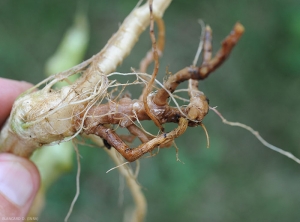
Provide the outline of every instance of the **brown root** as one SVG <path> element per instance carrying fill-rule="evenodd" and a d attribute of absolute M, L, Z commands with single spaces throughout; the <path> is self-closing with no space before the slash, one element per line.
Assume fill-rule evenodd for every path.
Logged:
<path fill-rule="evenodd" d="M 142 144 L 136 148 L 129 148 L 129 146 L 121 140 L 119 136 L 112 130 L 103 126 L 104 125 L 99 125 L 93 129 L 91 129 L 92 133 L 104 139 L 121 154 L 124 158 L 130 162 L 137 160 L 139 158 L 146 153 L 150 152 L 155 148 L 160 145 L 166 143 L 171 142 L 176 138 L 183 134 L 187 128 L 188 126 L 188 120 L 185 120 L 187 119 L 181 117 L 179 120 L 179 123 L 177 128 L 168 133 L 164 133 L 154 138 L 147 142 Z"/>
<path fill-rule="evenodd" d="M 149 0 L 150 18 L 150 34 L 152 45 L 153 54 L 154 64 L 154 69 L 152 75 L 152 76 L 145 89 L 143 93 L 143 101 L 145 110 L 147 114 L 155 124 L 160 130 L 162 133 L 164 130 L 164 129 L 159 121 L 155 115 L 150 110 L 147 99 L 151 91 L 157 75 L 159 68 L 158 52 L 157 51 L 156 40 L 154 32 L 154 25 L 153 8 L 152 6 L 153 0 Z"/>
<path fill-rule="evenodd" d="M 155 94 L 150 92 L 152 89 L 158 69 L 158 55 L 156 49 L 156 43 L 153 31 L 153 17 L 151 17 L 150 35 L 152 40 L 153 56 L 155 65 L 151 80 L 147 84 L 143 97 L 143 101 L 139 100 L 132 100 L 130 97 L 122 98 L 118 101 L 112 100 L 105 104 L 95 105 L 89 109 L 87 113 L 77 115 L 74 123 L 78 126 L 84 118 L 83 127 L 84 133 L 97 135 L 105 140 L 108 144 L 116 149 L 123 157 L 129 161 L 134 161 L 146 153 L 150 152 L 157 147 L 164 147 L 173 143 L 173 140 L 183 134 L 188 126 L 203 126 L 202 121 L 209 110 L 208 98 L 198 89 L 198 81 L 205 78 L 213 71 L 224 62 L 229 55 L 233 47 L 237 42 L 245 29 L 238 22 L 229 36 L 222 42 L 222 47 L 216 55 L 212 58 L 211 47 L 212 32 L 209 26 L 205 27 L 203 54 L 203 61 L 201 66 L 197 67 L 188 67 L 181 70 L 167 80 L 161 89 Z M 188 106 L 176 107 L 171 107 L 168 103 L 168 97 L 174 98 L 172 94 L 180 83 L 189 79 L 188 92 L 190 98 Z M 105 124 L 116 124 L 122 127 L 126 127 L 133 136 L 137 136 L 141 140 L 142 144 L 135 148 L 130 148 L 115 131 L 106 126 Z M 136 121 L 140 122 L 145 120 L 152 120 L 160 129 L 162 133 L 155 137 L 150 136 L 140 128 L 135 125 Z M 178 123 L 178 127 L 168 133 L 163 132 L 162 124 L 170 122 Z"/>
<path fill-rule="evenodd" d="M 206 60 L 207 55 L 204 55 L 204 63 L 199 67 L 187 67 L 181 70 L 174 75 L 170 77 L 164 85 L 169 92 L 173 93 L 179 84 L 187 80 L 192 79 L 202 80 L 206 78 L 212 72 L 218 67 L 222 64 L 229 55 L 234 46 L 238 41 L 242 35 L 244 31 L 244 27 L 240 23 L 236 23 L 236 24 L 231 32 L 225 39 L 222 44 L 221 49 L 217 53 L 214 58 L 209 61 Z M 169 97 L 169 93 L 164 89 L 160 89 L 157 93 L 153 99 L 153 102 L 158 105 L 161 106 L 166 104 Z M 211 32 L 210 28 L 205 31 L 209 33 Z M 204 35 L 207 37 L 208 35 Z"/>

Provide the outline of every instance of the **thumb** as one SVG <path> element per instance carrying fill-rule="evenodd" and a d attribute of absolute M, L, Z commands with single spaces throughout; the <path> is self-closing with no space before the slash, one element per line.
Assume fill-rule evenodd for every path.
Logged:
<path fill-rule="evenodd" d="M 21 218 L 24 217 L 24 220 L 31 206 L 35 196 L 39 188 L 40 180 L 39 172 L 33 163 L 27 159 L 23 158 L 10 154 L 0 154 L 0 219 L 5 221 L 5 217 L 17 217 Z M 7 218 L 10 220 L 11 218 Z"/>

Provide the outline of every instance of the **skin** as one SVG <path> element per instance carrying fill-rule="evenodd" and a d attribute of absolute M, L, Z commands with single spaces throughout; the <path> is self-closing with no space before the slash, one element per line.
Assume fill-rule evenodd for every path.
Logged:
<path fill-rule="evenodd" d="M 25 220 L 28 212 L 29 211 L 40 185 L 40 175 L 35 165 L 30 160 L 6 153 L 2 153 L 0 156 L 0 220 L 3 221 L 9 220 L 10 221 L 16 221 Z M 14 101 L 18 96 L 21 93 L 32 86 L 31 84 L 8 79 L 0 78 L 0 102 L 1 106 L 0 113 L 0 129 L 8 117 Z"/>

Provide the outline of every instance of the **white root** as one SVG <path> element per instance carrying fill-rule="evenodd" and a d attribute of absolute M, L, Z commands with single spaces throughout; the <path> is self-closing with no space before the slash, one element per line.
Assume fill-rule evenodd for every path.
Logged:
<path fill-rule="evenodd" d="M 135 8 L 125 20 L 118 30 L 99 53 L 81 64 L 66 71 L 49 78 L 41 84 L 47 84 L 42 90 L 36 91 L 30 90 L 19 97 L 14 105 L 9 119 L 3 129 L 0 136 L 0 152 L 9 152 L 26 157 L 30 156 L 35 149 L 43 145 L 58 143 L 71 139 L 82 131 L 85 114 L 94 104 L 99 103 L 107 96 L 107 89 L 113 84 L 108 80 L 107 75 L 113 72 L 116 68 L 130 52 L 141 34 L 149 24 L 150 20 L 149 8 L 148 3 L 140 7 Z M 154 16 L 158 18 L 162 17 L 171 0 L 154 0 L 153 7 Z M 60 81 L 67 80 L 68 77 L 79 72 L 82 73 L 81 77 L 72 85 L 65 86 L 57 91 L 50 89 L 54 84 Z M 79 129 L 74 126 L 73 118 L 83 114 L 82 123 Z"/>
<path fill-rule="evenodd" d="M 105 149 L 106 151 L 115 163 L 116 165 L 121 166 L 118 169 L 121 175 L 124 176 L 125 180 L 134 200 L 135 205 L 135 209 L 132 213 L 132 215 L 128 221 L 135 222 L 142 222 L 146 219 L 145 218 L 147 211 L 147 202 L 145 197 L 142 191 L 141 192 L 141 187 L 136 180 L 136 179 L 132 171 L 129 167 L 125 167 L 124 164 L 120 158 L 118 158 L 117 153 L 114 149 L 109 150 Z"/>
<path fill-rule="evenodd" d="M 73 210 L 75 204 L 79 196 L 80 192 L 80 177 L 81 169 L 80 158 L 80 154 L 77 146 L 74 143 L 74 148 L 76 153 L 77 159 L 77 166 L 76 183 L 76 193 L 74 198 L 69 209 L 69 211 L 67 215 L 66 216 L 64 221 L 67 222 L 69 218 L 70 217 Z"/>
<path fill-rule="evenodd" d="M 261 137 L 259 133 L 249 126 L 242 123 L 237 122 L 233 122 L 226 120 L 218 110 L 214 107 L 210 107 L 210 109 L 214 111 L 221 119 L 223 123 L 232 126 L 234 126 L 242 128 L 248 131 L 254 135 L 262 144 L 268 148 L 285 156 L 293 160 L 297 163 L 300 164 L 300 159 L 299 159 L 291 153 L 284 150 L 271 144 Z"/>

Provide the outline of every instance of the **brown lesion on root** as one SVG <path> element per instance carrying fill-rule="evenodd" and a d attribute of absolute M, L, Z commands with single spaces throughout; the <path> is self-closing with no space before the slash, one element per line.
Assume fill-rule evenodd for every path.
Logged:
<path fill-rule="evenodd" d="M 156 94 L 150 94 L 154 81 L 150 81 L 144 92 L 142 100 L 133 100 L 130 98 L 123 98 L 118 101 L 111 101 L 105 104 L 96 105 L 90 109 L 84 122 L 84 132 L 87 134 L 94 134 L 104 139 L 108 144 L 116 149 L 123 157 L 129 161 L 133 161 L 139 158 L 146 153 L 151 152 L 154 148 L 159 147 L 167 146 L 172 143 L 174 139 L 178 137 L 184 133 L 188 126 L 197 126 L 202 124 L 202 121 L 209 109 L 208 100 L 204 94 L 198 88 L 198 81 L 206 78 L 218 67 L 222 64 L 229 55 L 234 46 L 243 34 L 244 30 L 243 26 L 238 22 L 229 35 L 224 40 L 221 48 L 212 59 L 211 47 L 212 32 L 209 26 L 205 28 L 203 55 L 203 63 L 198 67 L 193 66 L 184 68 L 169 78 L 164 84 L 164 88 L 159 89 Z M 150 120 L 155 121 L 156 125 L 162 130 L 162 124 L 170 122 L 178 123 L 178 127 L 168 133 L 163 132 L 159 135 L 155 137 L 151 137 L 134 124 L 138 121 Z M 168 101 L 170 94 L 174 92 L 178 85 L 189 79 L 188 90 L 190 99 L 190 103 L 186 106 L 178 108 L 169 106 Z M 117 124 L 128 129 L 131 134 L 141 140 L 142 144 L 135 148 L 130 148 L 118 134 L 113 130 L 105 126 L 105 124 Z M 152 55 L 156 63 L 154 73 L 156 76 L 158 65 L 158 58 L 157 53 Z M 77 116 L 75 123 L 78 127 L 83 117 L 83 116 Z M 154 34 L 152 32 L 152 42 L 155 49 L 155 39 L 153 39 Z"/>
<path fill-rule="evenodd" d="M 169 92 L 173 93 L 179 84 L 189 79 L 202 80 L 208 77 L 210 73 L 211 73 L 222 64 L 229 55 L 235 45 L 238 41 L 242 35 L 244 31 L 244 27 L 240 23 L 236 23 L 233 29 L 229 35 L 225 39 L 222 43 L 222 47 L 212 59 L 208 61 L 205 59 L 203 64 L 198 67 L 187 67 L 181 70 L 169 78 L 167 82 L 163 85 Z M 153 99 L 154 103 L 158 105 L 162 106 L 167 103 L 169 96 L 168 92 L 162 88 L 157 93 Z M 210 32 L 212 31 L 206 28 L 206 32 Z M 204 59 L 206 56 L 204 54 Z"/>
<path fill-rule="evenodd" d="M 116 132 L 109 128 L 107 128 L 101 124 L 90 130 L 93 134 L 98 136 L 104 139 L 113 147 L 127 160 L 131 162 L 136 160 L 145 154 L 151 151 L 162 144 L 170 142 L 184 133 L 188 125 L 188 120 L 182 117 L 179 120 L 178 127 L 168 133 L 164 133 L 146 142 L 135 148 L 130 148 L 119 136 Z"/>
<path fill-rule="evenodd" d="M 84 124 L 84 129 L 87 130 L 91 128 L 100 124 L 116 124 L 122 127 L 128 127 L 133 124 L 137 119 L 140 121 L 151 120 L 147 114 L 145 110 L 143 102 L 139 100 L 132 100 L 128 98 L 124 99 L 121 99 L 118 103 L 114 102 L 109 102 L 105 104 L 96 105 L 91 108 L 86 116 Z M 176 108 L 168 105 L 162 106 L 157 106 L 154 104 L 150 104 L 150 111 L 154 113 L 154 110 L 159 113 L 157 117 L 161 123 L 165 123 L 170 122 L 178 123 L 178 118 L 183 114 Z M 75 121 L 75 125 L 79 128 L 83 115 L 82 113 Z M 180 110 L 184 113 L 187 113 L 187 108 L 184 107 Z"/>
<path fill-rule="evenodd" d="M 147 114 L 155 124 L 160 130 L 162 132 L 164 132 L 164 129 L 161 123 L 158 119 L 154 113 L 152 113 L 148 104 L 148 96 L 152 90 L 159 68 L 159 58 L 156 40 L 154 32 L 154 21 L 152 5 L 152 0 L 150 2 L 149 0 L 150 18 L 150 36 L 152 44 L 152 52 L 154 63 L 154 68 L 151 77 L 150 81 L 147 84 L 143 92 L 142 97 L 142 102 L 143 100 L 145 110 Z M 164 31 L 164 26 L 163 29 Z M 164 35 L 163 38 L 164 40 Z"/>

